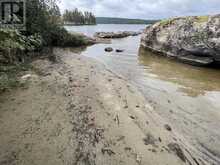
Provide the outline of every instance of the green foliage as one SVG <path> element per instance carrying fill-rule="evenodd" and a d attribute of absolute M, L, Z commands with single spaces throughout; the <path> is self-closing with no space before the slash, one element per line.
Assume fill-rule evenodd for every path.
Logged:
<path fill-rule="evenodd" d="M 42 36 L 44 46 L 45 45 L 51 45 L 52 41 L 52 33 L 51 33 L 53 29 L 59 27 L 61 24 L 61 20 L 60 16 L 61 16 L 59 8 L 56 3 L 56 0 L 51 1 L 43 0 L 27 0 L 27 23 L 26 25 L 27 29 L 27 33 L 28 35 L 39 34 Z"/>
<path fill-rule="evenodd" d="M 42 49 L 42 45 L 43 43 L 41 35 L 37 34 L 35 34 L 30 36 L 29 36 L 25 38 L 26 44 L 25 42 L 25 47 L 27 51 L 33 51 Z"/>
<path fill-rule="evenodd" d="M 87 45 L 87 41 L 85 40 L 83 36 L 74 34 L 67 34 L 69 35 L 65 37 L 67 38 L 65 39 L 63 44 L 62 45 L 62 46 L 69 47 L 76 46 L 80 46 Z"/>
<path fill-rule="evenodd" d="M 69 34 L 66 29 L 64 29 L 61 23 L 61 16 L 59 8 L 57 5 L 57 0 L 47 1 L 49 0 L 27 0 L 27 21 L 26 26 L 27 30 L 20 32 L 14 29 L 0 29 L 0 62 L 8 63 L 12 63 L 20 61 L 20 62 L 24 62 L 24 59 L 27 54 L 27 52 L 39 50 L 44 46 L 78 46 L 85 45 L 86 43 L 83 37 L 77 35 Z"/>
<path fill-rule="evenodd" d="M 160 26 L 166 26 L 171 24 L 173 20 L 171 19 L 166 19 L 161 21 L 160 22 Z"/>
<path fill-rule="evenodd" d="M 55 46 L 70 47 L 78 46 L 82 46 L 87 44 L 83 36 L 75 34 L 68 33 L 66 29 L 62 27 L 63 28 L 58 28 L 53 30 L 52 33 L 53 34 L 52 37 L 53 43 L 51 43 Z"/>
<path fill-rule="evenodd" d="M 27 33 L 33 35 L 38 34 L 42 36 L 43 44 L 43 45 L 48 46 L 80 46 L 80 44 L 84 44 L 83 38 L 69 34 L 67 30 L 63 28 L 62 24 L 60 11 L 58 6 L 57 5 L 57 0 L 50 1 L 44 0 L 27 0 Z M 75 10 L 76 15 L 78 15 L 77 19 L 81 22 L 82 17 L 79 17 L 79 15 L 83 16 L 85 22 L 87 20 L 86 13 L 88 14 L 86 11 L 84 16 L 81 12 L 78 12 L 78 10 Z M 31 43 L 32 46 L 36 43 Z M 36 41 L 35 38 L 34 41 Z"/>
<path fill-rule="evenodd" d="M 83 13 L 84 12 L 79 11 L 77 8 L 72 11 L 68 11 L 67 9 L 63 15 L 63 20 L 65 24 L 69 24 L 82 25 L 91 25 L 96 24 L 96 19 L 92 12 L 87 12 L 87 11 Z"/>
<path fill-rule="evenodd" d="M 17 30 L 4 29 L 0 29 L 0 48 L 1 50 L 6 48 L 11 49 L 17 49 L 24 50 L 25 48 L 24 49 L 25 41 L 25 37 L 20 34 Z"/>
<path fill-rule="evenodd" d="M 25 54 L 25 52 L 32 51 L 34 51 L 40 49 L 42 45 L 42 41 L 41 36 L 36 34 L 34 35 L 28 36 L 28 37 L 21 34 L 18 30 L 6 29 L 0 29 L 0 54 L 1 60 L 7 63 L 12 63 L 18 61 L 23 61 L 22 59 L 24 58 Z"/>
<path fill-rule="evenodd" d="M 14 87 L 17 87 L 19 83 L 15 77 L 14 79 L 14 75 L 8 74 L 4 74 L 0 75 L 0 94 L 1 92 Z"/>
<path fill-rule="evenodd" d="M 209 16 L 198 16 L 197 18 L 196 16 L 196 21 L 197 23 L 201 23 L 208 22 Z"/>
<path fill-rule="evenodd" d="M 181 19 L 185 19 L 187 21 L 197 23 L 201 23 L 208 22 L 209 16 L 199 16 L 195 17 L 190 16 L 186 17 L 182 17 L 184 18 L 178 17 L 180 18 L 167 19 L 160 21 L 160 26 L 166 26 L 171 24 L 176 20 Z"/>
<path fill-rule="evenodd" d="M 18 78 L 19 73 L 22 72 L 29 70 L 31 67 L 31 66 L 27 64 L 22 64 L 24 65 L 1 65 L 0 68 L 0 93 L 8 90 L 12 88 L 20 87 L 24 87 L 26 84 L 20 82 Z"/>

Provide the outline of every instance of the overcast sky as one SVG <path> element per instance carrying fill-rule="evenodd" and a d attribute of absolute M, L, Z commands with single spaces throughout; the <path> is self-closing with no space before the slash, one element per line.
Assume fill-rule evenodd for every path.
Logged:
<path fill-rule="evenodd" d="M 200 15 L 215 14 L 220 13 L 220 0 L 61 0 L 59 5 L 62 12 L 65 9 L 73 9 L 77 7 L 81 10 L 85 11 L 85 10 L 93 12 L 96 16 L 113 17 L 133 18 L 150 19 L 157 19 L 173 17 L 177 16 L 194 15 Z"/>

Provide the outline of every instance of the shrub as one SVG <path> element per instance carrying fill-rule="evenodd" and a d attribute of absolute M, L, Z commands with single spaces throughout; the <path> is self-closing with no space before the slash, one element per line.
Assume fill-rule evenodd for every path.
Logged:
<path fill-rule="evenodd" d="M 84 39 L 86 38 L 81 35 L 75 34 L 73 34 L 69 33 L 65 28 L 61 27 L 57 27 L 52 30 L 52 45 L 55 46 L 67 47 L 82 46 L 87 44 L 86 40 Z"/>
<path fill-rule="evenodd" d="M 28 36 L 28 37 L 23 35 L 18 31 L 17 30 L 5 29 L 0 29 L 0 58 L 1 62 L 8 63 L 13 63 L 18 61 L 22 62 L 24 61 L 25 53 L 26 52 L 38 50 L 42 47 L 42 40 L 40 36 L 36 34 L 34 35 Z"/>

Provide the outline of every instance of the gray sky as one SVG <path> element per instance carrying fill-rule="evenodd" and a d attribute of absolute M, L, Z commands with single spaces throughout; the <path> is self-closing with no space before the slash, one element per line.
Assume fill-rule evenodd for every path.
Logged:
<path fill-rule="evenodd" d="M 81 10 L 85 11 L 85 10 L 93 12 L 96 16 L 113 17 L 133 18 L 150 19 L 157 19 L 173 17 L 178 16 L 197 15 L 220 14 L 220 0 L 62 0 L 59 4 L 62 12 L 65 9 L 73 9 L 77 7 Z"/>

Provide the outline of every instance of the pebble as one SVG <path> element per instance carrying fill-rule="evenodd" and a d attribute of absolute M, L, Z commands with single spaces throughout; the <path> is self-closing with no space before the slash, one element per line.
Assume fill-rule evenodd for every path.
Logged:
<path fill-rule="evenodd" d="M 172 128 L 167 124 L 165 125 L 164 126 L 167 131 L 172 131 Z"/>

